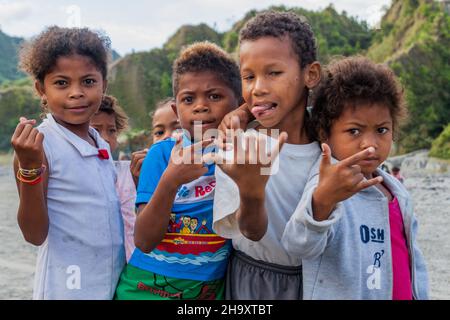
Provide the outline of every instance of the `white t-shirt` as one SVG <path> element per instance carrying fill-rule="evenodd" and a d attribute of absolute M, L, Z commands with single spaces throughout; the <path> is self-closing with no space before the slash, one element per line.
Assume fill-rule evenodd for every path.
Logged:
<path fill-rule="evenodd" d="M 216 180 L 216 185 L 214 201 L 214 209 L 213 228 L 217 234 L 223 237 L 232 239 L 234 248 L 243 252 L 255 259 L 286 266 L 301 266 L 301 258 L 288 254 L 281 244 L 281 239 L 286 225 L 298 204 L 309 176 L 310 170 L 320 156 L 321 152 L 318 142 L 303 145 L 284 144 L 277 159 L 271 167 L 279 170 L 269 178 L 266 188 L 265 208 L 268 215 L 268 228 L 266 233 L 260 241 L 253 241 L 246 238 L 241 234 L 235 215 L 240 205 L 239 189 L 235 182 L 217 166 L 215 170 Z M 276 139 L 266 136 L 269 144 L 276 143 Z M 257 134 L 256 130 L 250 129 L 245 134 Z M 225 153 L 228 157 L 231 151 Z"/>
<path fill-rule="evenodd" d="M 46 241 L 39 247 L 38 252 L 33 295 L 33 299 L 58 300 L 105 300 L 112 299 L 122 270 L 125 264 L 123 221 L 120 210 L 120 204 L 115 187 L 116 173 L 108 144 L 100 136 L 97 131 L 90 127 L 88 132 L 96 141 L 99 148 L 93 146 L 56 122 L 50 113 L 38 128 L 44 135 L 43 145 L 48 163 L 48 184 L 47 201 L 49 228 Z M 110 159 L 98 158 L 99 149 L 107 149 Z"/>

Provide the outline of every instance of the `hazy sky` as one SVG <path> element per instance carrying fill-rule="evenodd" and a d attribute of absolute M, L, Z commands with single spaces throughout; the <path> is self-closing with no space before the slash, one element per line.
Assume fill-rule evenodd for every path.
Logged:
<path fill-rule="evenodd" d="M 29 0 L 0 0 L 0 29 L 9 35 L 25 37 L 30 37 L 40 32 L 46 26 L 52 25 L 67 26 L 85 26 L 98 30 L 103 30 L 110 36 L 113 48 L 123 55 L 134 50 L 141 51 L 159 47 L 183 24 L 197 24 L 204 22 L 220 31 L 224 31 L 230 28 L 232 24 L 242 18 L 250 9 L 265 9 L 272 5 L 278 5 L 282 4 L 288 7 L 300 7 L 311 10 L 317 10 L 325 8 L 328 4 L 332 3 L 338 12 L 345 10 L 348 14 L 367 21 L 371 25 L 375 25 L 380 19 L 382 15 L 382 7 L 390 4 L 392 0 L 339 0 L 335 1 L 325 0 L 181 0 L 146 0 L 113 1 L 99 0 L 84 0 L 78 1 L 56 0 L 37 1 Z"/>

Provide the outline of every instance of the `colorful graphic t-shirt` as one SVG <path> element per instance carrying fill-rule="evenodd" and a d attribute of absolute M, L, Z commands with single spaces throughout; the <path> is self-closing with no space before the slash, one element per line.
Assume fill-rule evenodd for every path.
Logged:
<path fill-rule="evenodd" d="M 214 191 L 215 187 L 214 165 L 209 165 L 207 174 L 197 179 L 180 187 L 173 204 L 171 216 L 166 235 L 160 244 L 151 252 L 147 255 L 136 247 L 129 262 L 132 266 L 158 274 L 176 278 L 206 281 L 219 279 L 224 277 L 231 248 L 231 242 L 215 234 L 212 229 Z M 168 139 L 154 144 L 150 149 L 142 166 L 137 193 L 136 205 L 149 202 L 169 161 L 171 152 L 176 140 Z M 182 146 L 188 146 L 191 142 L 184 138 Z"/>

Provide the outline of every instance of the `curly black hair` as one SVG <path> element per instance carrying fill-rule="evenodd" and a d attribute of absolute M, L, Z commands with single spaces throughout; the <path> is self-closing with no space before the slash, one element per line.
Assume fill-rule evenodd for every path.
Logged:
<path fill-rule="evenodd" d="M 283 38 L 287 36 L 291 39 L 292 48 L 298 57 L 300 67 L 303 68 L 307 65 L 317 60 L 317 49 L 314 34 L 310 26 L 305 17 L 296 14 L 293 12 L 266 11 L 258 14 L 247 22 L 240 32 L 240 43 L 247 41 L 254 41 L 263 37 L 268 37 Z"/>
<path fill-rule="evenodd" d="M 174 61 L 173 66 L 172 80 L 173 86 L 173 93 L 175 97 L 179 90 L 179 82 L 180 76 L 187 73 L 209 71 L 215 73 L 232 90 L 235 95 L 236 99 L 241 100 L 242 94 L 241 80 L 239 68 L 236 62 L 232 59 L 230 55 L 221 48 L 215 44 L 207 41 L 194 43 L 181 51 L 179 57 Z"/>
<path fill-rule="evenodd" d="M 22 70 L 29 74 L 37 80 L 43 82 L 45 77 L 54 67 L 58 58 L 61 57 L 76 54 L 88 57 L 98 69 L 105 80 L 107 76 L 107 67 L 111 52 L 111 40 L 105 35 L 92 31 L 87 28 L 63 28 L 56 26 L 51 26 L 30 41 L 25 43 L 20 50 L 20 60 L 19 65 Z"/>
<path fill-rule="evenodd" d="M 361 105 L 366 105 L 381 104 L 388 107 L 393 121 L 393 126 L 394 134 L 397 133 L 399 125 L 406 119 L 407 113 L 407 109 L 403 95 L 403 90 L 393 71 L 387 66 L 383 64 L 377 64 L 364 57 L 358 56 L 342 58 L 333 60 L 325 69 L 321 78 L 321 82 L 317 88 L 314 106 L 310 123 L 311 127 L 315 134 L 316 139 L 323 141 L 329 136 L 333 122 L 339 118 L 343 112 L 345 108 L 350 107 L 356 108 Z"/>

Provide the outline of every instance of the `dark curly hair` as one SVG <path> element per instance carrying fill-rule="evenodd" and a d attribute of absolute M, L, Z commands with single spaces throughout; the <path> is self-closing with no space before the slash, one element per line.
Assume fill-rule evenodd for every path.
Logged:
<path fill-rule="evenodd" d="M 107 36 L 92 31 L 86 28 L 64 28 L 53 26 L 48 28 L 30 41 L 25 43 L 20 51 L 20 60 L 19 65 L 22 70 L 29 74 L 37 80 L 43 82 L 45 77 L 54 67 L 58 58 L 61 57 L 76 54 L 88 57 L 98 69 L 105 80 L 107 76 L 107 67 L 110 56 L 110 40 Z"/>
<path fill-rule="evenodd" d="M 311 127 L 315 134 L 317 140 L 323 140 L 329 136 L 333 122 L 339 118 L 343 112 L 345 108 L 350 107 L 356 108 L 360 105 L 375 104 L 381 104 L 388 107 L 393 121 L 393 126 L 394 134 L 396 134 L 399 126 L 406 118 L 407 110 L 403 95 L 403 90 L 395 75 L 391 69 L 385 65 L 381 64 L 376 64 L 367 58 L 357 56 L 353 57 L 343 58 L 333 60 L 324 70 L 318 89 L 317 87 L 315 102 L 310 123 Z"/>
<path fill-rule="evenodd" d="M 109 115 L 114 115 L 116 127 L 118 132 L 119 133 L 128 128 L 128 121 L 129 119 L 125 112 L 119 104 L 115 97 L 109 95 L 105 95 L 102 100 L 101 104 L 98 111 L 95 113 L 97 114 L 101 112 L 105 112 Z"/>
<path fill-rule="evenodd" d="M 253 41 L 263 37 L 269 37 L 282 38 L 288 36 L 291 40 L 292 48 L 297 55 L 300 67 L 303 68 L 307 65 L 317 60 L 317 49 L 313 31 L 310 26 L 305 17 L 296 14 L 292 12 L 287 12 L 267 11 L 261 13 L 250 19 L 240 31 L 240 43 L 247 41 Z"/>
<path fill-rule="evenodd" d="M 207 41 L 194 43 L 182 50 L 178 58 L 174 61 L 173 66 L 172 80 L 173 86 L 173 93 L 175 97 L 179 90 L 179 82 L 180 76 L 187 73 L 209 71 L 215 73 L 232 90 L 235 95 L 236 99 L 241 100 L 242 93 L 240 72 L 237 64 L 225 51 L 215 44 Z"/>

